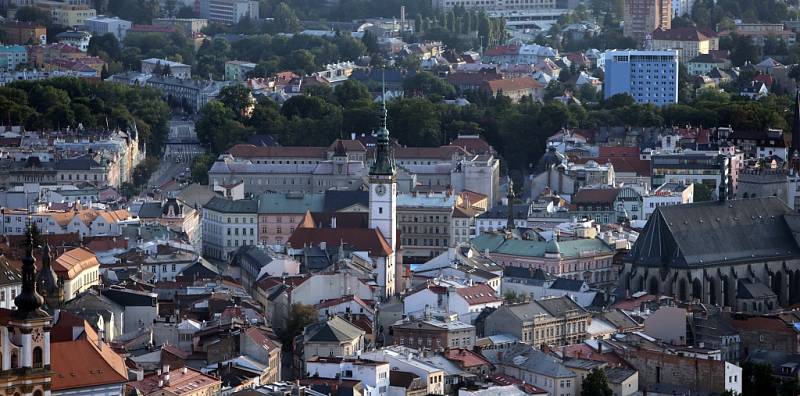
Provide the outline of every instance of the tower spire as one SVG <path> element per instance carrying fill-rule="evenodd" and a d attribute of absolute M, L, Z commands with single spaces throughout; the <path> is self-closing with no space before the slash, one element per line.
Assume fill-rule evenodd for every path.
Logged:
<path fill-rule="evenodd" d="M 35 243 L 35 236 L 38 231 L 35 224 L 30 222 L 26 236 L 25 251 L 25 255 L 22 259 L 22 292 L 13 300 L 17 308 L 14 314 L 18 318 L 25 319 L 43 313 L 40 309 L 44 301 L 41 295 L 36 292 L 36 277 L 35 260 L 32 253 Z"/>
<path fill-rule="evenodd" d="M 385 68 L 382 72 L 382 125 L 379 129 L 376 135 L 376 142 L 375 161 L 370 171 L 370 175 L 395 175 L 395 162 L 391 147 L 388 126 L 388 112 L 386 106 L 385 81 Z"/>
<path fill-rule="evenodd" d="M 513 182 L 510 176 L 507 176 L 508 186 L 508 191 L 507 198 L 508 202 L 507 221 L 506 229 L 510 231 L 511 230 L 515 229 L 515 222 L 514 215 L 513 204 L 515 197 Z"/>

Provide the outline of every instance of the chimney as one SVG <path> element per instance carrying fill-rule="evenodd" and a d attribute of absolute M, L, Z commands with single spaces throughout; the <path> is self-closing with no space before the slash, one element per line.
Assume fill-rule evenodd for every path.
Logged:
<path fill-rule="evenodd" d="M 325 250 L 327 249 L 327 245 L 326 241 L 321 241 L 319 245 L 321 250 Z"/>
<path fill-rule="evenodd" d="M 186 373 L 187 375 L 187 367 L 184 366 L 181 370 L 181 373 L 185 375 Z"/>
<path fill-rule="evenodd" d="M 159 379 L 158 383 L 158 387 L 161 388 L 165 387 L 164 386 L 164 381 L 160 379 Z"/>
<path fill-rule="evenodd" d="M 333 215 L 331 218 L 331 228 L 335 229 L 336 228 L 337 228 L 336 224 L 337 224 L 335 215 L 334 217 Z"/>

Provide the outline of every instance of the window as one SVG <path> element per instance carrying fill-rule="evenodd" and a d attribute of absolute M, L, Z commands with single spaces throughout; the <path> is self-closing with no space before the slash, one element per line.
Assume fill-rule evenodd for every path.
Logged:
<path fill-rule="evenodd" d="M 34 348 L 33 353 L 33 368 L 39 368 L 43 367 L 43 361 L 42 357 L 43 355 L 41 347 L 36 347 Z"/>

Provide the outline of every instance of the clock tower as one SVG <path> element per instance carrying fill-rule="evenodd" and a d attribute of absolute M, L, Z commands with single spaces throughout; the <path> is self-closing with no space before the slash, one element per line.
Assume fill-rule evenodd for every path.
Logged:
<path fill-rule="evenodd" d="M 378 268 L 378 282 L 384 289 L 384 296 L 394 295 L 395 260 L 398 244 L 395 237 L 397 225 L 396 216 L 396 198 L 397 192 L 395 160 L 392 151 L 387 124 L 387 112 L 384 99 L 382 107 L 383 113 L 383 123 L 377 134 L 377 138 L 374 162 L 369 173 L 369 227 L 380 231 L 392 250 L 392 256 L 388 258 L 384 266 Z"/>

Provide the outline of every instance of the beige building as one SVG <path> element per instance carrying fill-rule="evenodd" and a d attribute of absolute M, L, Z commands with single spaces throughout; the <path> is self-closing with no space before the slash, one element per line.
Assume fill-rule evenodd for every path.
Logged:
<path fill-rule="evenodd" d="M 625 36 L 635 39 L 638 43 L 642 44 L 651 33 L 658 28 L 669 30 L 671 26 L 672 13 L 671 0 L 624 0 L 624 20 L 623 32 Z"/>
<path fill-rule="evenodd" d="M 69 27 L 80 27 L 84 26 L 85 19 L 96 17 L 96 10 L 84 4 L 70 4 L 65 2 L 46 0 L 39 0 L 35 2 L 35 6 L 49 11 L 51 15 L 54 24 Z"/>
<path fill-rule="evenodd" d="M 428 194 L 401 194 L 397 196 L 397 215 L 401 238 L 400 243 L 404 259 L 410 262 L 424 262 L 446 251 L 453 243 L 450 232 L 450 228 L 453 211 L 457 197 L 449 193 L 440 194 L 430 193 Z"/>
<path fill-rule="evenodd" d="M 66 299 L 70 299 L 78 294 L 94 285 L 99 285 L 99 262 L 96 257 L 95 254 L 83 248 L 75 248 L 64 253 L 57 258 L 52 265 L 53 269 L 61 282 L 63 282 L 63 293 Z"/>
<path fill-rule="evenodd" d="M 343 357 L 354 356 L 360 353 L 364 349 L 366 332 L 337 316 L 333 316 L 328 320 L 307 326 L 304 331 L 303 356 L 305 362 L 314 356 L 333 357 Z"/>
<path fill-rule="evenodd" d="M 709 54 L 710 51 L 715 51 L 719 49 L 719 39 L 713 32 L 707 31 L 703 31 L 690 27 L 665 30 L 659 27 L 653 31 L 650 39 L 647 44 L 648 50 L 679 50 L 679 62 L 687 62 L 702 54 Z"/>
<path fill-rule="evenodd" d="M 568 296 L 548 298 L 521 304 L 511 305 L 503 305 L 487 317 L 485 321 L 485 335 L 511 334 L 519 338 L 520 342 L 536 346 L 545 344 L 555 346 L 569 345 L 583 342 L 587 336 L 586 330 L 591 322 L 591 314 L 576 303 Z"/>

